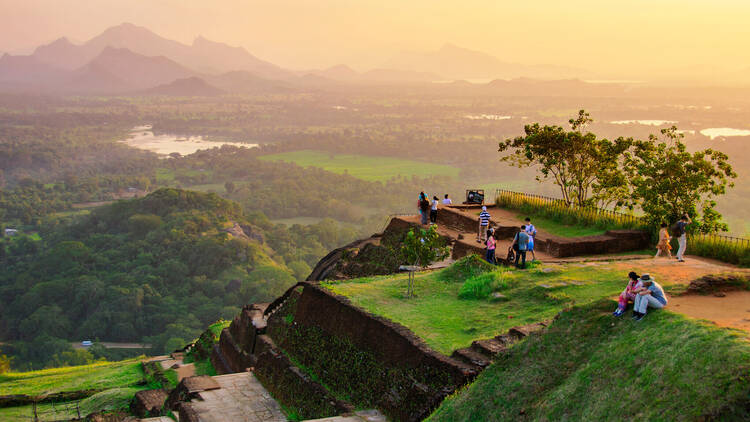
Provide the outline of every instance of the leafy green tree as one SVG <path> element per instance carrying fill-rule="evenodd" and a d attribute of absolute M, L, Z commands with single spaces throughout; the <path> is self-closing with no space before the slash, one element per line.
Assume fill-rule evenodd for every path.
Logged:
<path fill-rule="evenodd" d="M 659 142 L 659 138 L 652 134 L 647 141 L 635 141 L 632 154 L 627 154 L 626 167 L 632 188 L 632 201 L 643 210 L 652 224 L 677 221 L 681 215 L 687 213 L 697 223 L 694 227 L 701 232 L 706 233 L 729 230 L 727 224 L 723 222 L 721 214 L 716 211 L 714 198 L 725 193 L 727 188 L 734 186 L 732 179 L 738 177 L 729 162 L 727 155 L 717 150 L 707 149 L 690 153 L 682 140 L 684 136 L 674 127 L 660 130 L 664 140 Z"/>
<path fill-rule="evenodd" d="M 525 126 L 525 135 L 499 143 L 499 152 L 508 154 L 501 157 L 501 161 L 507 162 L 518 167 L 539 166 L 538 181 L 550 179 L 559 187 L 564 201 L 569 205 L 585 206 L 598 205 L 602 206 L 614 204 L 623 205 L 618 199 L 623 191 L 627 189 L 627 181 L 618 168 L 624 157 L 623 153 L 632 145 L 632 139 L 622 137 L 612 141 L 597 138 L 595 134 L 582 131 L 592 120 L 584 110 L 580 110 L 578 117 L 569 121 L 572 130 L 566 130 L 559 126 L 541 126 L 537 123 Z"/>
<path fill-rule="evenodd" d="M 287 266 L 291 269 L 296 280 L 301 281 L 305 279 L 310 274 L 312 270 L 310 266 L 303 261 L 291 261 Z"/>
<path fill-rule="evenodd" d="M 401 261 L 410 266 L 407 291 L 407 297 L 413 296 L 414 280 L 414 273 L 416 268 L 425 269 L 434 262 L 444 259 L 448 256 L 448 248 L 445 244 L 445 241 L 439 236 L 436 225 L 431 225 L 428 229 L 420 228 L 410 229 L 406 234 L 399 250 Z"/>

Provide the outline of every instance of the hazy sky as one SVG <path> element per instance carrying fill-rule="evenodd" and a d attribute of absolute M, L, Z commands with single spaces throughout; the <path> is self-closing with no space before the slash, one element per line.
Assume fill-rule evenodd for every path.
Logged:
<path fill-rule="evenodd" d="M 0 51 L 21 52 L 64 35 L 77 42 L 89 39 L 108 27 L 124 22 L 145 26 L 163 36 L 189 43 L 198 35 L 214 40 L 242 46 L 261 58 L 292 68 L 311 68 L 346 63 L 360 69 L 379 65 L 395 52 L 405 50 L 416 51 L 436 49 L 447 42 L 490 53 L 504 60 L 533 64 L 545 63 L 569 65 L 595 70 L 622 70 L 624 74 L 637 70 L 693 66 L 707 69 L 717 65 L 740 69 L 750 66 L 750 0 L 534 0 L 530 1 L 478 0 L 59 0 L 0 0 Z"/>

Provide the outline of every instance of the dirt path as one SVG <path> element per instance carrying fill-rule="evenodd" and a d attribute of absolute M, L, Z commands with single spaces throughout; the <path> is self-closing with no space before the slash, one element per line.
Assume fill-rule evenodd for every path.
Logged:
<path fill-rule="evenodd" d="M 724 297 L 719 297 L 711 295 L 687 295 L 672 297 L 669 298 L 668 308 L 675 312 L 681 313 L 693 318 L 709 320 L 715 323 L 719 326 L 740 329 L 750 332 L 750 291 L 736 291 L 734 292 L 726 292 Z"/>

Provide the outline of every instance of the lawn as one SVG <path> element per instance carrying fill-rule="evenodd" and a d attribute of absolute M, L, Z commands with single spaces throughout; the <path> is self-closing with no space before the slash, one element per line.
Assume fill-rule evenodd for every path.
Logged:
<path fill-rule="evenodd" d="M 571 225 L 565 225 L 555 220 L 543 217 L 523 214 L 517 214 L 517 218 L 520 224 L 524 223 L 525 218 L 531 218 L 533 225 L 539 230 L 543 230 L 553 235 L 571 238 L 571 237 L 592 236 L 604 234 L 607 231 L 593 226 Z"/>
<path fill-rule="evenodd" d="M 100 411 L 127 410 L 136 392 L 148 388 L 144 386 L 140 387 L 113 388 L 91 396 L 78 402 L 44 403 L 37 405 L 37 414 L 40 421 L 65 420 L 77 418 L 80 410 L 80 416 L 84 417 L 89 414 Z M 26 405 L 14 407 L 0 408 L 0 421 L 9 422 L 29 422 L 33 415 L 33 405 Z"/>
<path fill-rule="evenodd" d="M 651 312 L 643 321 L 635 322 L 628 318 L 613 319 L 609 314 L 612 306 L 611 301 L 603 300 L 563 313 L 542 336 L 532 336 L 511 348 L 509 353 L 482 373 L 475 382 L 446 399 L 428 420 L 433 422 L 448 421 L 524 420 L 533 421 L 564 420 L 585 420 L 589 421 L 624 420 L 694 421 L 699 420 L 748 420 L 750 416 L 750 376 L 750 344 L 745 340 L 746 334 L 718 328 L 666 311 Z"/>
<path fill-rule="evenodd" d="M 602 298 L 615 296 L 623 289 L 626 273 L 608 263 L 593 265 L 572 264 L 539 266 L 522 271 L 503 268 L 496 270 L 491 277 L 495 280 L 494 289 L 506 297 L 499 299 L 462 299 L 458 297 L 465 278 L 452 268 L 431 272 L 423 272 L 416 275 L 416 298 L 405 299 L 407 274 L 363 278 L 342 282 L 327 282 L 322 284 L 336 293 L 347 297 L 356 305 L 376 314 L 383 316 L 406 326 L 433 348 L 445 354 L 449 354 L 456 349 L 469 346 L 473 340 L 492 337 L 506 331 L 511 327 L 553 318 L 561 310 L 574 304 L 586 304 Z"/>
<path fill-rule="evenodd" d="M 131 386 L 143 380 L 144 375 L 139 359 L 131 359 L 118 362 L 104 362 L 81 366 L 57 368 L 29 372 L 0 374 L 0 390 L 5 394 L 15 394 L 40 395 L 46 392 L 55 392 L 94 389 L 104 389 Z"/>
<path fill-rule="evenodd" d="M 441 175 L 454 178 L 458 177 L 459 169 L 451 166 L 428 163 L 392 157 L 343 154 L 332 154 L 327 152 L 308 150 L 302 150 L 261 156 L 259 159 L 269 161 L 280 161 L 293 162 L 303 167 L 319 167 L 332 172 L 340 174 L 347 173 L 355 177 L 369 181 L 386 181 L 392 178 L 401 176 L 410 177 L 414 175 L 422 177 Z"/>

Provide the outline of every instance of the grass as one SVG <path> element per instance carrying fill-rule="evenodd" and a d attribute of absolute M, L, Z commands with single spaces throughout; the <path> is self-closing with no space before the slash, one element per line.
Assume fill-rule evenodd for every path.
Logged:
<path fill-rule="evenodd" d="M 590 207 L 583 208 L 571 206 L 566 206 L 562 200 L 556 199 L 555 200 L 537 196 L 514 192 L 500 192 L 496 199 L 496 205 L 501 208 L 516 210 L 528 216 L 534 216 L 538 219 L 544 218 L 551 223 L 556 222 L 560 225 L 587 227 L 598 230 L 623 229 L 647 229 L 645 222 L 634 215 L 612 212 Z"/>
<path fill-rule="evenodd" d="M 336 155 L 325 152 L 310 150 L 302 150 L 262 156 L 258 159 L 269 161 L 280 161 L 293 162 L 303 167 L 319 167 L 325 170 L 340 174 L 347 173 L 355 177 L 369 181 L 386 181 L 399 176 L 410 177 L 414 175 L 424 177 L 441 175 L 453 178 L 458 177 L 459 169 L 455 167 L 397 158 L 393 157 L 340 154 Z"/>
<path fill-rule="evenodd" d="M 131 359 L 118 362 L 105 362 L 79 366 L 58 368 L 27 372 L 0 374 L 0 390 L 5 394 L 16 394 L 39 395 L 50 392 L 72 391 L 94 389 L 109 389 L 109 388 L 130 386 L 142 381 L 144 376 L 139 359 Z"/>
<path fill-rule="evenodd" d="M 527 217 L 531 218 L 533 224 L 538 230 L 541 229 L 553 235 L 570 238 L 576 237 L 602 235 L 607 231 L 600 228 L 581 225 L 569 225 L 561 223 L 556 220 L 535 215 L 520 214 L 516 216 L 521 225 Z"/>
<path fill-rule="evenodd" d="M 614 302 L 602 300 L 565 312 L 543 335 L 533 336 L 511 348 L 510 352 L 482 373 L 475 382 L 446 399 L 428 420 L 434 422 L 449 421 L 524 420 L 661 420 L 665 421 L 720 420 L 747 420 L 750 415 L 750 376 L 750 343 L 743 339 L 746 334 L 707 325 L 664 310 L 651 312 L 645 320 L 636 323 L 629 318 L 614 319 L 609 314 Z"/>
<path fill-rule="evenodd" d="M 449 354 L 456 349 L 469 346 L 473 340 L 492 337 L 506 331 L 511 327 L 553 318 L 560 311 L 575 304 L 587 304 L 605 297 L 613 297 L 621 291 L 624 285 L 625 273 L 608 265 L 586 266 L 572 265 L 541 266 L 523 271 L 497 268 L 498 275 L 494 277 L 494 290 L 501 291 L 505 298 L 501 301 L 490 299 L 460 299 L 459 295 L 465 280 L 471 281 L 478 273 L 459 275 L 464 272 L 451 267 L 440 271 L 417 273 L 415 284 L 416 298 L 404 299 L 407 281 L 407 274 L 363 278 L 342 282 L 328 282 L 322 284 L 336 293 L 347 297 L 356 305 L 406 326 L 433 348 L 445 354 Z"/>
<path fill-rule="evenodd" d="M 134 395 L 146 387 L 127 387 L 123 388 L 114 388 L 98 393 L 78 402 L 79 409 L 76 408 L 76 402 L 50 403 L 37 404 L 37 411 L 40 421 L 61 420 L 78 418 L 78 409 L 82 417 L 92 413 L 102 411 L 127 410 Z M 0 420 L 7 422 L 29 422 L 33 415 L 33 405 L 26 405 L 16 407 L 0 408 Z"/>

